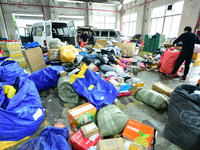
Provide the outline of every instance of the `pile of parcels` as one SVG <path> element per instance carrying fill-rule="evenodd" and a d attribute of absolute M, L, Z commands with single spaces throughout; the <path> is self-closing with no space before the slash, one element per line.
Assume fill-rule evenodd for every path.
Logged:
<path fill-rule="evenodd" d="M 87 99 L 87 103 L 69 110 L 68 113 L 70 128 L 63 125 L 45 128 L 40 134 L 40 136 L 32 139 L 20 147 L 19 150 L 45 147 L 46 149 L 91 150 L 110 150 L 114 149 L 123 150 L 149 150 L 154 148 L 156 135 L 157 131 L 154 128 L 136 121 L 127 117 L 117 106 L 113 104 L 117 97 L 127 95 L 135 95 L 137 99 L 158 110 L 165 110 L 172 100 L 182 100 L 178 94 L 182 95 L 188 93 L 188 97 L 183 100 L 192 103 L 190 93 L 198 101 L 198 88 L 190 85 L 181 85 L 174 90 L 159 82 L 154 83 L 151 90 L 144 88 L 144 83 L 138 78 L 134 76 L 145 65 L 139 61 L 143 57 L 137 56 L 123 58 L 119 47 L 115 45 L 110 45 L 100 49 L 88 47 L 85 49 L 63 43 L 56 39 L 52 39 L 49 44 L 51 49 L 48 52 L 48 56 L 51 66 L 46 66 L 40 46 L 31 48 L 22 51 L 32 74 L 28 74 L 17 62 L 6 57 L 0 58 L 0 70 L 1 74 L 0 79 L 0 92 L 1 96 L 0 105 L 0 119 L 2 122 L 0 125 L 0 147 L 3 149 L 10 147 L 26 139 L 33 134 L 41 125 L 45 117 L 45 109 L 43 108 L 39 93 L 40 92 L 57 86 L 58 96 L 62 101 L 70 103 L 78 103 L 81 95 Z M 165 133 L 166 137 L 171 141 L 179 141 L 178 133 L 174 135 L 171 126 L 176 126 L 176 121 L 170 122 L 169 119 Z M 127 47 L 126 43 L 122 43 L 124 49 Z M 178 146 L 188 142 L 179 142 Z M 199 137 L 195 131 L 194 138 Z M 172 121 L 173 119 L 173 114 L 169 114 Z M 190 145 L 196 145 L 190 140 Z M 173 105 L 182 104 L 174 102 Z M 128 55 L 132 55 L 131 49 Z M 178 125 L 179 128 L 184 125 Z M 175 113 L 178 111 L 170 111 Z M 181 116 L 176 118 L 181 119 Z"/>
<path fill-rule="evenodd" d="M 27 68 L 27 65 L 23 55 L 21 51 L 21 45 L 19 41 L 7 40 L 5 41 L 0 41 L 0 50 L 2 55 L 1 56 L 9 57 L 18 62 L 21 67 L 26 68 Z"/>

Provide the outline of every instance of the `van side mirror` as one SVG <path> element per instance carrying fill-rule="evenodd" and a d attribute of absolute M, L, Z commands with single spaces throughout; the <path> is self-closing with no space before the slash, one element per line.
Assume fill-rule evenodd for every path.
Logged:
<path fill-rule="evenodd" d="M 117 38 L 117 35 L 115 33 L 115 38 Z"/>

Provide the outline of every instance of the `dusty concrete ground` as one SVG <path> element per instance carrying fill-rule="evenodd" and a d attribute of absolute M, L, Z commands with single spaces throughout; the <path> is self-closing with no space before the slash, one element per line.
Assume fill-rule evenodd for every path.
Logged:
<path fill-rule="evenodd" d="M 117 100 L 113 103 L 118 106 L 129 118 L 145 124 L 154 127 L 158 132 L 155 146 L 155 150 L 182 150 L 180 148 L 169 141 L 163 137 L 163 133 L 165 125 L 167 118 L 167 110 L 163 111 L 158 111 L 151 107 L 146 105 L 142 102 L 138 101 L 134 96 L 124 96 L 124 97 L 117 98 Z M 39 134 L 44 128 L 48 126 L 52 126 L 59 122 L 63 123 L 64 125 L 69 126 L 69 124 L 67 112 L 68 110 L 84 103 L 87 101 L 82 97 L 78 104 L 65 103 L 59 99 L 56 87 L 44 91 L 40 93 L 41 98 L 43 106 L 46 110 L 46 114 L 45 119 L 43 123 L 40 127 L 35 134 L 26 140 L 6 150 L 15 150 L 28 141 L 32 138 L 39 136 Z M 191 68 L 186 81 L 181 80 L 178 78 L 174 79 L 170 79 L 164 75 L 158 72 L 152 71 L 147 71 L 145 70 L 140 72 L 135 76 L 140 78 L 145 84 L 145 88 L 150 89 L 154 83 L 159 81 L 167 85 L 172 88 L 174 88 L 179 85 L 184 83 L 191 84 L 195 85 L 199 78 L 198 74 L 200 73 L 200 66 L 196 67 Z"/>

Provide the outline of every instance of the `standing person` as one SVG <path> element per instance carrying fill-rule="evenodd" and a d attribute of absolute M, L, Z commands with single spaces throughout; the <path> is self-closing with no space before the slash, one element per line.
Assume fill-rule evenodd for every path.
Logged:
<path fill-rule="evenodd" d="M 186 80 L 186 77 L 189 71 L 189 65 L 190 65 L 193 54 L 194 49 L 194 45 L 195 43 L 200 44 L 200 40 L 198 38 L 196 34 L 192 33 L 191 34 L 192 28 L 190 26 L 186 26 L 184 29 L 184 33 L 179 36 L 173 43 L 172 46 L 173 46 L 177 43 L 181 41 L 183 43 L 182 45 L 182 49 L 177 59 L 174 67 L 171 74 L 167 74 L 168 77 L 172 79 L 173 78 L 174 78 L 177 71 L 183 62 L 185 61 L 185 68 L 184 73 L 181 77 L 182 80 Z"/>
<path fill-rule="evenodd" d="M 96 43 L 96 36 L 95 38 L 96 35 L 94 31 L 95 30 L 92 30 L 90 36 L 89 41 L 90 45 L 91 43 L 93 47 Z"/>
<path fill-rule="evenodd" d="M 84 31 L 81 36 L 81 40 L 84 42 L 87 42 L 88 38 L 88 36 L 86 32 L 87 31 Z"/>

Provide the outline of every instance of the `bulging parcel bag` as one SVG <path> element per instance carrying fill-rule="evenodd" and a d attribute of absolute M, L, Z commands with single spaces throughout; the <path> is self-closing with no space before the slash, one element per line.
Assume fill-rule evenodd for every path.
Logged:
<path fill-rule="evenodd" d="M 0 106 L 0 148 L 2 149 L 7 148 L 16 144 L 22 139 L 32 135 L 39 127 L 41 124 L 44 118 L 44 112 L 39 94 L 34 83 L 30 80 L 27 78 L 18 78 L 15 86 L 18 90 L 16 94 L 10 100 L 6 107 L 3 108 Z M 5 97 L 1 95 L 0 100 L 0 105 L 4 103 Z"/>
<path fill-rule="evenodd" d="M 97 119 L 99 130 L 100 128 L 100 133 L 104 136 L 109 136 L 117 134 L 121 132 L 124 128 L 128 120 L 127 116 L 115 105 L 109 105 L 105 107 L 104 108 L 100 109 L 97 115 Z"/>
<path fill-rule="evenodd" d="M 136 94 L 136 98 L 141 101 L 148 105 L 153 107 L 154 108 L 158 110 L 163 110 L 167 108 L 169 101 L 169 97 L 163 94 L 157 92 L 153 90 L 143 89 L 139 90 Z"/>
<path fill-rule="evenodd" d="M 73 45 L 66 45 L 68 46 L 64 45 L 66 46 L 61 46 L 60 49 L 60 57 L 62 62 L 74 62 L 74 61 L 76 57 L 74 53 L 75 49 Z"/>
<path fill-rule="evenodd" d="M 107 82 L 99 75 L 95 72 L 89 69 L 88 68 L 85 64 L 81 67 L 81 71 L 76 75 L 77 74 L 73 74 L 70 78 L 70 83 L 74 89 L 79 95 L 83 96 L 99 110 L 101 108 L 107 105 L 112 104 L 117 96 L 118 92 L 114 86 Z"/>
<path fill-rule="evenodd" d="M 177 86 L 170 97 L 170 101 L 168 109 L 168 119 L 165 126 L 164 133 L 164 137 L 166 138 L 173 143 L 177 145 L 185 150 L 200 150 L 200 96 L 195 96 L 191 95 L 196 89 L 200 90 L 200 88 L 196 86 L 184 84 Z"/>

